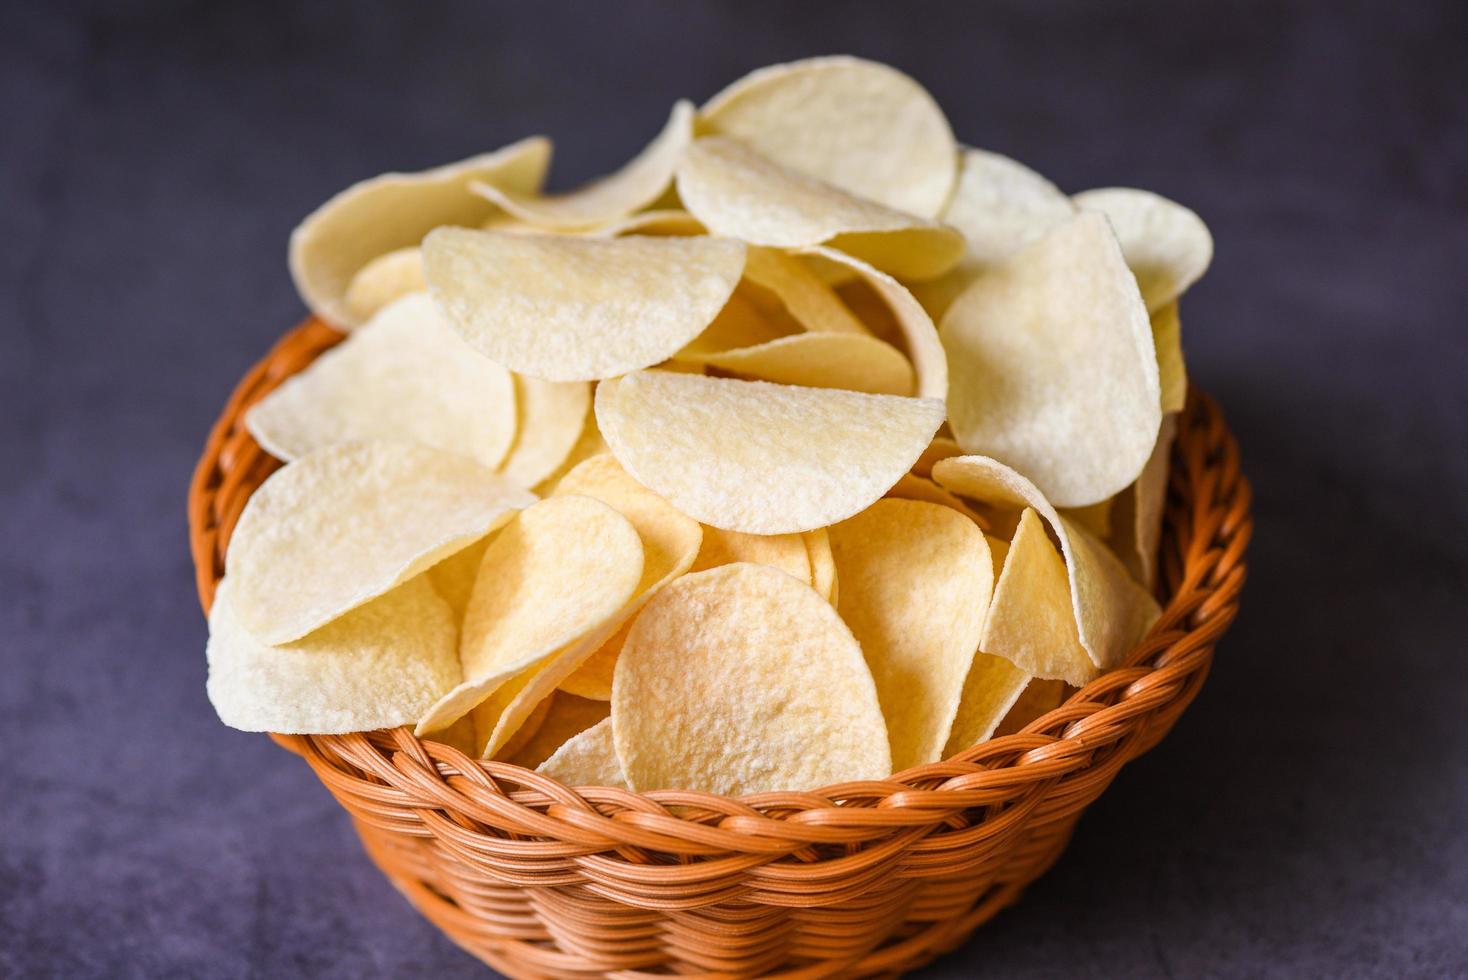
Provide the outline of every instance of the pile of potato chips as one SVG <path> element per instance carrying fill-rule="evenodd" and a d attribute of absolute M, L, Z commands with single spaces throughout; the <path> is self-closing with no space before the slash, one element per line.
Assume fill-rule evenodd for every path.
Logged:
<path fill-rule="evenodd" d="M 291 237 L 290 267 L 307 305 L 348 337 L 255 406 L 245 420 L 261 446 L 288 463 L 255 491 L 235 528 L 210 622 L 208 694 L 225 723 L 248 731 L 331 734 L 407 725 L 476 757 L 513 761 L 574 784 L 755 793 L 885 777 L 1020 727 L 1125 657 L 1160 612 L 1152 594 L 1169 450 L 1185 389 L 1176 300 L 1210 263 L 1210 234 L 1192 211 L 1145 191 L 1115 188 L 1070 195 L 1011 159 L 959 145 L 928 92 L 894 68 L 836 56 L 757 70 L 697 108 L 680 101 L 649 146 L 619 171 L 566 194 L 541 193 L 551 145 L 539 137 L 423 173 L 385 175 L 350 187 L 308 217 Z"/>

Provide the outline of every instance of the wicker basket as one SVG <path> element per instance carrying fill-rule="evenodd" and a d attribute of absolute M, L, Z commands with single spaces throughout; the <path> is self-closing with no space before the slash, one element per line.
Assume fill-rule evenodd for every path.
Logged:
<path fill-rule="evenodd" d="M 894 976 L 957 946 L 1058 859 L 1082 810 L 1104 790 L 1124 764 L 1158 743 L 1197 693 L 1208 672 L 1214 647 L 1236 614 L 1251 526 L 1249 485 L 1240 473 L 1237 446 L 1210 399 L 1194 393 L 1183 416 L 1176 445 L 1161 558 L 1165 611 L 1153 630 L 1125 662 L 1016 734 L 994 739 L 946 761 L 909 770 L 885 780 L 733 799 L 697 792 L 576 791 L 515 765 L 475 761 L 448 746 L 416 739 L 407 729 L 338 736 L 273 736 L 279 744 L 302 756 L 354 820 L 367 852 L 412 904 L 470 953 L 512 977 L 625 977 L 661 975 L 821 977 Z M 240 424 L 246 408 L 342 338 L 321 322 L 308 321 L 282 339 L 239 385 L 211 433 L 188 498 L 191 540 L 201 601 L 207 610 L 222 572 L 228 537 L 250 493 L 278 466 Z"/>

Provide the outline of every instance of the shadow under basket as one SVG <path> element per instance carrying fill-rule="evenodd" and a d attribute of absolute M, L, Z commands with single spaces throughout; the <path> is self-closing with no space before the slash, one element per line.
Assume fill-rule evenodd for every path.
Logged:
<path fill-rule="evenodd" d="M 921 766 L 883 780 L 734 799 L 698 792 L 574 789 L 512 764 L 472 760 L 449 746 L 417 739 L 408 728 L 338 736 L 271 736 L 301 756 L 351 816 L 369 856 L 416 908 L 468 952 L 512 977 L 777 976 L 790 978 L 896 976 L 955 948 L 1057 860 L 1081 814 L 1126 764 L 1158 743 L 1201 689 L 1216 644 L 1236 615 L 1252 523 L 1249 486 L 1240 471 L 1237 446 L 1212 400 L 1194 391 L 1182 416 L 1174 451 L 1160 559 L 1163 616 L 1124 662 L 1015 734 L 993 739 L 940 763 Z M 280 464 L 261 449 L 242 425 L 246 409 L 342 338 L 322 322 L 309 320 L 283 338 L 242 380 L 213 429 L 192 481 L 188 507 L 200 600 L 207 611 L 223 571 L 228 538 L 251 492 Z"/>

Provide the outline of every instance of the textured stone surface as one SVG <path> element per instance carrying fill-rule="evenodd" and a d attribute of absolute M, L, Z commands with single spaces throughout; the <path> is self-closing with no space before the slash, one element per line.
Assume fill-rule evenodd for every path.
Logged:
<path fill-rule="evenodd" d="M 1271 4 L 1077 3 L 859 4 L 837 17 L 813 4 L 401 4 L 392 9 L 327 3 L 6 3 L 0 17 L 0 672 L 0 975 L 89 977 L 474 976 L 480 968 L 414 914 L 363 857 L 344 816 L 302 764 L 260 738 L 223 729 L 204 698 L 204 634 L 187 557 L 183 498 L 192 461 L 233 381 L 302 310 L 285 275 L 285 237 L 297 218 L 345 183 L 390 167 L 420 168 L 545 130 L 561 140 L 560 184 L 615 166 L 658 130 L 675 95 L 706 96 L 747 67 L 810 53 L 855 50 L 905 66 L 933 88 L 963 139 L 1019 157 L 1070 189 L 1121 183 L 1156 189 L 1194 206 L 1213 226 L 1219 258 L 1182 308 L 1193 375 L 1228 407 L 1258 491 L 1258 529 L 1245 608 L 1199 701 L 1161 748 L 1129 769 L 1086 818 L 1066 859 L 1023 900 L 926 976 L 1443 976 L 1468 964 L 1468 663 L 1461 640 L 1468 589 L 1468 296 L 1463 267 L 1468 251 L 1468 20 L 1460 5 Z"/>

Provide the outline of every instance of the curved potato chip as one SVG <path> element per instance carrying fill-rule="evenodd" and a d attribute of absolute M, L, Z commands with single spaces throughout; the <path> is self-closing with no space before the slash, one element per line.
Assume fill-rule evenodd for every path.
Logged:
<path fill-rule="evenodd" d="M 811 586 L 834 607 L 839 602 L 839 582 L 827 528 L 817 528 L 801 534 L 806 543 L 811 570 Z"/>
<path fill-rule="evenodd" d="M 889 735 L 893 769 L 899 771 L 940 760 L 979 641 L 993 584 L 989 551 L 983 532 L 971 520 L 944 506 L 923 501 L 885 499 L 828 530 L 842 589 L 838 611 L 858 641 L 872 673 Z"/>
<path fill-rule="evenodd" d="M 365 323 L 379 311 L 394 301 L 409 294 L 426 291 L 427 287 L 423 270 L 421 248 L 415 244 L 386 253 L 368 262 L 353 277 L 346 291 L 344 301 L 355 323 Z"/>
<path fill-rule="evenodd" d="M 913 474 L 927 478 L 931 478 L 932 467 L 939 460 L 954 456 L 962 455 L 963 451 L 956 441 L 946 436 L 940 435 L 934 437 L 912 468 Z"/>
<path fill-rule="evenodd" d="M 722 137 L 707 137 L 693 142 L 680 161 L 676 175 L 678 192 L 687 210 L 714 234 L 740 239 L 756 245 L 792 248 L 826 244 L 856 256 L 891 274 L 914 279 L 933 279 L 952 267 L 963 253 L 962 235 L 943 225 L 851 195 L 831 185 L 776 164 L 741 143 Z"/>
<path fill-rule="evenodd" d="M 462 622 L 482 559 L 491 538 L 486 536 L 447 557 L 430 567 L 425 574 L 437 592 L 453 609 L 456 623 Z"/>
<path fill-rule="evenodd" d="M 1164 416 L 1157 444 L 1136 482 L 1117 498 L 1116 515 L 1112 525 L 1110 539 L 1114 549 L 1137 581 L 1150 592 L 1155 589 L 1163 519 L 1170 473 L 1171 452 L 1177 433 L 1177 414 L 1169 413 Z"/>
<path fill-rule="evenodd" d="M 965 450 L 993 455 L 1027 474 L 1056 506 L 1079 507 L 1113 496 L 1137 477 L 1155 441 L 1161 416 L 1159 378 L 1150 325 L 1131 276 L 1104 216 L 1085 212 L 1016 255 L 1009 263 L 977 279 L 947 311 L 939 330 L 952 372 L 949 408 L 952 431 Z"/>
<path fill-rule="evenodd" d="M 313 313 L 335 326 L 349 328 L 359 323 L 348 307 L 345 294 L 354 276 L 371 260 L 401 248 L 417 245 L 427 233 L 442 225 L 476 225 L 497 209 L 493 204 L 468 192 L 468 185 L 476 180 L 527 193 L 539 188 L 550 159 L 551 143 L 543 137 L 531 137 L 487 154 L 417 173 L 388 173 L 356 184 L 337 194 L 306 217 L 290 236 L 289 268 L 299 294 Z"/>
<path fill-rule="evenodd" d="M 513 378 L 520 424 L 515 439 L 500 469 L 505 476 L 524 486 L 534 486 L 552 474 L 564 463 L 579 441 L 590 413 L 591 389 L 586 382 L 551 382 L 516 374 Z"/>
<path fill-rule="evenodd" d="M 771 249 L 752 247 L 748 249 L 744 273 L 746 280 L 767 291 L 805 329 L 812 332 L 865 335 L 869 333 L 858 318 L 843 303 L 832 288 L 799 257 Z"/>
<path fill-rule="evenodd" d="M 790 533 L 828 525 L 860 511 L 880 497 L 912 464 L 943 420 L 941 401 L 657 372 L 640 372 L 599 384 L 594 403 L 599 426 L 614 455 L 630 475 L 697 520 L 721 528 L 760 534 Z"/>
<path fill-rule="evenodd" d="M 684 149 L 692 139 L 693 106 L 681 99 L 675 104 L 667 122 L 656 138 L 635 157 L 619 170 L 568 193 L 544 196 L 504 188 L 489 182 L 473 182 L 471 189 L 522 220 L 543 227 L 562 230 L 591 228 L 625 216 L 656 201 L 670 187 L 674 168 Z"/>
<path fill-rule="evenodd" d="M 426 294 L 416 293 L 393 302 L 369 322 L 253 406 L 246 415 L 246 426 L 261 446 L 286 462 L 336 443 L 371 439 L 408 442 L 467 455 L 493 469 L 504 460 L 516 433 L 516 401 L 511 373 L 470 349 L 449 326 Z"/>
<path fill-rule="evenodd" d="M 467 457 L 407 443 L 363 442 L 338 444 L 308 455 L 274 473 L 251 495 L 234 530 L 226 559 L 226 572 L 234 578 L 234 610 L 239 622 L 262 642 L 276 645 L 300 638 L 401 583 L 494 530 L 536 498 Z"/>
<path fill-rule="evenodd" d="M 643 211 L 585 233 L 593 237 L 618 237 L 626 235 L 638 235 L 658 237 L 687 237 L 707 234 L 707 229 L 695 218 L 680 208 Z"/>
<path fill-rule="evenodd" d="M 802 326 L 777 303 L 768 306 L 759 294 L 759 288 L 746 280 L 741 282 L 707 328 L 675 354 L 670 365 L 701 364 L 704 356 L 755 346 L 785 337 L 802 335 Z"/>
<path fill-rule="evenodd" d="M 1108 218 L 1149 311 L 1156 311 L 1179 297 L 1206 272 L 1213 255 L 1213 241 L 1206 225 L 1197 214 L 1182 205 L 1149 191 L 1118 187 L 1085 191 L 1073 197 L 1075 205 L 1084 210 L 1101 211 Z"/>
<path fill-rule="evenodd" d="M 992 734 L 997 737 L 1020 731 L 1036 719 L 1060 706 L 1067 699 L 1069 688 L 1062 680 L 1031 678 Z"/>
<path fill-rule="evenodd" d="M 748 377 L 787 385 L 841 389 L 878 394 L 907 396 L 913 394 L 914 372 L 905 356 L 894 347 L 871 336 L 831 333 L 805 333 L 780 338 L 753 346 L 702 354 L 698 360 L 706 365 Z"/>
<path fill-rule="evenodd" d="M 678 788 L 736 795 L 779 790 L 812 789 L 834 782 L 883 778 L 891 772 L 890 750 L 874 682 L 855 637 L 827 602 L 793 577 L 768 566 L 736 563 L 685 576 L 659 591 L 636 618 L 616 668 L 612 699 L 613 741 L 629 785 L 638 791 Z"/>
<path fill-rule="evenodd" d="M 743 141 L 776 162 L 873 201 L 925 217 L 937 216 L 953 188 L 957 163 L 953 133 L 941 109 L 921 85 L 890 66 L 847 56 L 808 59 L 759 69 L 726 87 L 700 110 L 699 131 L 723 133 Z"/>
<path fill-rule="evenodd" d="M 1084 528 L 1096 537 L 1104 541 L 1109 537 L 1111 530 L 1113 505 L 1118 497 L 1110 497 L 1091 505 L 1075 508 L 1057 508 L 1058 512 L 1074 523 Z"/>
<path fill-rule="evenodd" d="M 603 239 L 558 235 L 517 235 L 441 227 L 424 240 L 425 267 L 431 291 L 461 335 L 481 353 L 518 373 L 553 381 L 582 381 L 614 376 L 666 360 L 712 322 L 738 283 L 744 262 L 745 245 L 728 239 L 630 237 Z"/>
<path fill-rule="evenodd" d="M 1155 600 L 1133 581 L 1122 564 L 1103 543 L 1059 514 L 1032 482 L 999 461 L 980 456 L 960 456 L 939 461 L 933 468 L 933 480 L 956 494 L 1015 511 L 1030 507 L 1045 519 L 1059 542 L 1064 558 L 1072 618 L 1084 658 L 1070 657 L 1064 680 L 1079 687 L 1101 672 L 1117 665 L 1140 639 L 1161 612 Z M 989 633 L 1007 624 L 999 606 L 999 593 L 1004 591 L 1002 574 L 980 649 L 1007 658 L 1030 673 L 1045 675 L 1016 659 L 1005 649 L 991 645 Z M 1013 544 L 1005 568 L 1013 558 Z M 1015 632 L 1025 632 L 1022 623 Z"/>
<path fill-rule="evenodd" d="M 908 473 L 903 475 L 885 496 L 891 498 L 928 502 L 949 508 L 968 518 L 981 530 L 986 530 L 990 527 L 987 519 L 971 508 L 958 497 L 933 482 L 930 478 L 919 476 L 914 473 Z"/>
<path fill-rule="evenodd" d="M 502 761 L 509 760 L 527 746 L 543 727 L 552 706 L 550 698 L 546 698 L 537 703 L 516 729 L 496 752 L 494 757 Z M 482 742 L 475 724 L 475 743 Z M 473 712 L 468 717 L 473 723 Z"/>
<path fill-rule="evenodd" d="M 976 654 L 964 682 L 957 710 L 942 755 L 947 759 L 991 737 L 1023 692 L 1027 683 L 1032 683 L 1031 676 L 1007 660 L 981 651 Z"/>
<path fill-rule="evenodd" d="M 610 706 L 606 700 L 591 700 L 558 690 L 540 703 L 545 712 L 544 721 L 533 734 L 509 759 L 512 763 L 534 770 L 557 752 L 566 742 L 582 732 L 609 718 Z"/>
<path fill-rule="evenodd" d="M 1181 343 L 1179 311 L 1175 302 L 1164 306 L 1151 316 L 1151 325 L 1158 362 L 1161 394 L 1161 407 L 1164 414 L 1181 412 L 1185 406 L 1188 382 Z"/>
<path fill-rule="evenodd" d="M 703 530 L 703 539 L 699 552 L 688 571 L 694 572 L 737 562 L 744 562 L 766 565 L 777 568 L 808 584 L 812 584 L 812 569 L 805 537 L 800 534 L 756 535 L 705 526 Z"/>
<path fill-rule="evenodd" d="M 256 639 L 237 619 L 234 609 L 234 582 L 226 576 L 220 583 L 210 615 L 208 695 L 223 723 L 244 731 L 304 734 L 338 734 L 387 728 L 413 723 L 424 709 L 457 682 L 456 626 L 450 609 L 421 575 L 357 608 L 305 638 L 275 647 Z"/>
<path fill-rule="evenodd" d="M 419 736 L 446 727 L 514 683 L 519 682 L 549 660 L 588 655 L 610 633 L 615 617 L 632 597 L 643 571 L 643 548 L 637 533 L 628 520 L 602 502 L 579 496 L 549 498 L 525 509 L 492 540 L 483 558 L 465 614 L 459 648 L 462 682 L 436 702 L 418 723 Z M 495 718 L 475 720 L 487 754 L 492 754 L 514 730 L 507 730 L 495 744 L 494 731 L 513 698 L 508 698 Z M 518 727 L 537 705 L 519 704 L 508 728 Z"/>
<path fill-rule="evenodd" d="M 627 783 L 615 750 L 612 719 L 608 717 L 569 739 L 538 767 L 537 771 L 571 787 L 598 786 L 625 788 Z"/>

